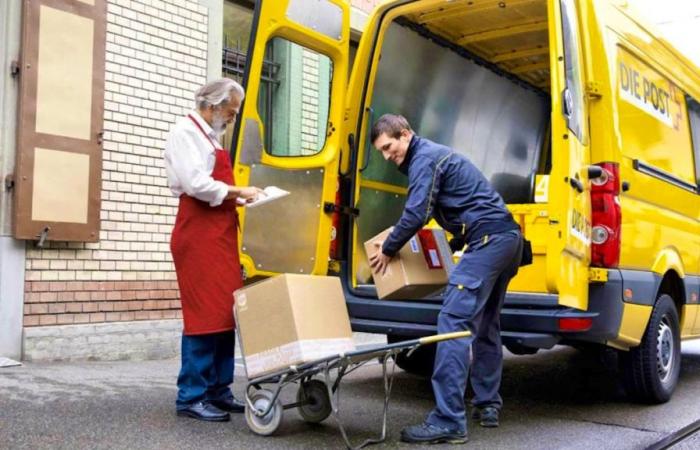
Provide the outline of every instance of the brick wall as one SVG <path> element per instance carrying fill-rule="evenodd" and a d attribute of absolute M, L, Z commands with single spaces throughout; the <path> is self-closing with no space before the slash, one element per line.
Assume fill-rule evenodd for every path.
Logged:
<path fill-rule="evenodd" d="M 319 141 L 318 128 L 322 128 L 319 123 L 319 91 L 321 88 L 319 85 L 319 54 L 315 52 L 303 49 L 302 54 L 302 75 L 301 98 L 302 103 L 301 120 L 301 144 L 302 154 L 314 154 L 318 152 L 319 148 L 319 144 L 323 144 L 323 139 Z M 325 93 L 327 94 L 327 87 L 324 86 Z"/>
<path fill-rule="evenodd" d="M 180 314 L 176 279 L 169 251 L 169 239 L 178 203 L 168 188 L 162 160 L 164 141 L 171 124 L 193 106 L 192 92 L 205 82 L 207 62 L 207 9 L 190 0 L 108 0 L 104 138 L 101 231 L 99 243 L 49 243 L 41 250 L 27 243 L 24 326 L 30 326 L 178 318 Z"/>

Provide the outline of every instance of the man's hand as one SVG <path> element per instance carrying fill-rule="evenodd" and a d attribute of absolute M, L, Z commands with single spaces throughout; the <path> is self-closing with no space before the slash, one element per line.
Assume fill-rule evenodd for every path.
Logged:
<path fill-rule="evenodd" d="M 257 187 L 250 186 L 248 187 L 242 187 L 238 197 L 245 199 L 247 203 L 255 202 L 258 199 L 260 195 L 264 196 L 265 195 L 263 190 Z"/>
<path fill-rule="evenodd" d="M 378 274 L 384 275 L 387 267 L 389 263 L 393 258 L 384 254 L 381 249 L 383 242 L 376 241 L 374 244 L 376 251 L 369 259 L 371 270 L 372 268 L 373 273 Z"/>
<path fill-rule="evenodd" d="M 229 186 L 229 193 L 226 198 L 227 199 L 236 198 L 239 204 L 250 203 L 256 201 L 260 195 L 265 195 L 263 190 L 257 187 L 251 186 L 245 187 L 233 186 Z"/>

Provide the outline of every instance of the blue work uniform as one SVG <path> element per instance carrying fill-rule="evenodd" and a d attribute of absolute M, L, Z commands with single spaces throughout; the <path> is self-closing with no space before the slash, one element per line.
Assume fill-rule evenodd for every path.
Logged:
<path fill-rule="evenodd" d="M 432 380 L 436 406 L 426 419 L 428 423 L 459 432 L 466 432 L 466 419 L 464 397 L 470 362 L 470 345 L 474 352 L 471 382 L 475 395 L 472 404 L 478 407 L 492 406 L 501 409 L 502 400 L 498 392 L 500 386 L 502 366 L 502 347 L 500 335 L 500 313 L 509 281 L 517 272 L 521 258 L 523 243 L 519 227 L 514 221 L 503 200 L 477 168 L 464 156 L 447 147 L 414 135 L 399 170 L 408 175 L 409 183 L 406 203 L 401 217 L 383 244 L 382 252 L 391 257 L 432 218 L 453 235 L 467 244 L 464 254 L 450 274 L 438 320 L 438 333 L 471 330 L 473 337 L 446 341 L 438 344 Z"/>

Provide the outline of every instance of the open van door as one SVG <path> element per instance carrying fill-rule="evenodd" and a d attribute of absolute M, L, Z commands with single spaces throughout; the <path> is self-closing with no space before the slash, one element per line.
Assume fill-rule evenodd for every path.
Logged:
<path fill-rule="evenodd" d="M 588 305 L 588 274 L 591 240 L 591 211 L 587 169 L 590 162 L 587 111 L 584 88 L 584 75 L 578 15 L 575 0 L 550 0 L 548 4 L 550 48 L 557 50 L 550 52 L 552 95 L 552 168 L 549 184 L 549 209 L 550 213 L 547 255 L 547 284 L 550 292 L 558 292 L 559 304 L 586 310 Z"/>
<path fill-rule="evenodd" d="M 349 5 L 343 0 L 278 0 L 256 2 L 252 32 L 243 84 L 247 95 L 233 137 L 234 177 L 238 185 L 273 186 L 289 191 L 290 195 L 258 207 L 240 209 L 241 239 L 241 262 L 248 277 L 281 273 L 326 274 L 332 227 L 330 212 L 335 199 L 341 140 L 340 129 L 347 79 L 349 55 Z"/>

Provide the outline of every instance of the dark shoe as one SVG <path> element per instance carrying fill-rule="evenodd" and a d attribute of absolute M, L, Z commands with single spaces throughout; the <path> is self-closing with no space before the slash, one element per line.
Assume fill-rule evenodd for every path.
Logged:
<path fill-rule="evenodd" d="M 401 432 L 401 440 L 405 442 L 414 443 L 440 443 L 461 444 L 467 442 L 467 436 L 466 432 L 453 431 L 424 422 L 425 423 L 404 428 Z"/>
<path fill-rule="evenodd" d="M 243 413 L 245 410 L 245 404 L 234 397 L 229 398 L 231 399 L 219 400 L 211 400 L 210 403 L 221 410 L 226 411 L 232 413 Z"/>
<path fill-rule="evenodd" d="M 205 421 L 222 422 L 230 420 L 230 416 L 228 413 L 207 402 L 201 401 L 183 408 L 177 409 L 177 416 L 189 417 Z"/>
<path fill-rule="evenodd" d="M 473 409 L 472 415 L 472 419 L 479 422 L 480 426 L 490 428 L 494 428 L 499 426 L 499 411 L 497 408 L 490 406 L 481 408 L 477 407 Z"/>

